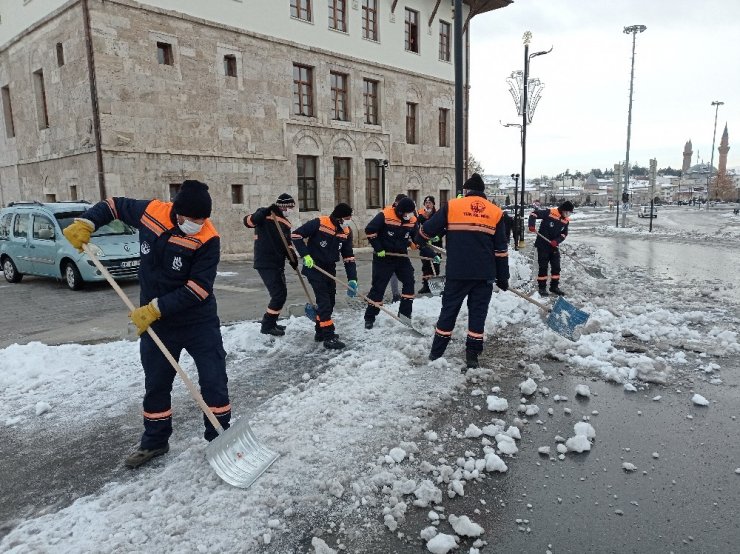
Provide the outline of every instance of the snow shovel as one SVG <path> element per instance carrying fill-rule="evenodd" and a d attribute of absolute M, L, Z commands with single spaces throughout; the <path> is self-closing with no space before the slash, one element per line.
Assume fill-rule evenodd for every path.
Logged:
<path fill-rule="evenodd" d="M 559 334 L 573 341 L 575 340 L 574 333 L 577 327 L 586 323 L 589 318 L 589 314 L 578 309 L 567 301 L 562 296 L 558 298 L 553 308 L 536 301 L 523 293 L 509 286 L 508 290 L 527 301 L 535 305 L 548 314 L 547 323 L 550 328 Z"/>
<path fill-rule="evenodd" d="M 550 244 L 551 248 L 559 249 L 561 253 L 565 254 L 567 256 L 578 265 L 587 273 L 593 277 L 602 279 L 606 278 L 603 274 L 600 269 L 594 269 L 585 265 L 576 258 L 575 255 L 569 253 L 565 250 L 560 247 L 553 247 Z M 536 234 L 545 241 L 549 244 L 551 241 L 538 232 Z"/>
<path fill-rule="evenodd" d="M 146 331 L 184 382 L 192 396 L 218 433 L 218 437 L 209 443 L 206 449 L 206 459 L 220 478 L 230 485 L 245 489 L 251 486 L 278 458 L 279 454 L 269 449 L 259 441 L 253 433 L 246 418 L 239 419 L 225 431 L 187 375 L 150 326 Z M 130 310 L 134 311 L 135 307 L 130 300 L 88 246 L 84 243 L 83 250 Z"/>
<path fill-rule="evenodd" d="M 356 292 L 357 295 L 369 304 L 374 306 L 413 331 L 418 336 L 422 337 L 429 336 L 414 328 L 410 318 L 402 315 L 398 316 L 386 308 L 381 304 L 371 300 L 357 291 Z M 349 285 L 349 284 L 337 278 L 316 265 L 314 265 L 312 269 L 314 269 L 343 286 L 349 290 L 353 290 Z"/>
<path fill-rule="evenodd" d="M 305 316 L 314 323 L 316 322 L 317 313 L 316 304 L 311 295 L 308 289 L 304 279 L 296 264 L 294 269 L 299 279 L 305 293 L 309 301 L 305 306 L 304 310 Z M 287 242 L 277 219 L 274 219 L 277 231 L 280 236 L 287 253 L 289 259 L 297 264 L 297 257 L 294 257 L 295 253 L 289 246 Z"/>
<path fill-rule="evenodd" d="M 427 284 L 430 291 L 433 296 L 440 296 L 444 290 L 445 276 L 431 276 L 423 279 Z M 422 256 L 411 256 L 406 254 L 386 252 L 386 256 L 402 257 L 406 257 L 410 259 L 416 259 L 432 261 L 435 259 Z"/>

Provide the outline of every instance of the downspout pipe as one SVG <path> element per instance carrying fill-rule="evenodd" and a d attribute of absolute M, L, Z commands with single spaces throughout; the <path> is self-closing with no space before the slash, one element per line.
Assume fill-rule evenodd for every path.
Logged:
<path fill-rule="evenodd" d="M 98 180 L 100 200 L 107 198 L 103 163 L 102 146 L 100 123 L 100 117 L 94 58 L 94 53 L 91 30 L 90 15 L 88 0 L 81 0 L 83 15 L 83 22 L 85 34 L 90 90 L 91 103 L 93 115 L 93 128 L 95 143 Z"/>

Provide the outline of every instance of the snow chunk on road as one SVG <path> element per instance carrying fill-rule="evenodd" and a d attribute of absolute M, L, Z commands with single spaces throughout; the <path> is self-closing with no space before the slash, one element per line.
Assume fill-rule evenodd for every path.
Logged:
<path fill-rule="evenodd" d="M 508 401 L 504 398 L 499 397 L 494 395 L 489 395 L 487 398 L 487 406 L 489 411 L 498 412 L 502 412 L 508 410 Z"/>
<path fill-rule="evenodd" d="M 625 383 L 623 388 L 624 388 L 625 391 L 632 392 L 636 392 L 637 390 L 637 388 L 633 385 L 630 383 Z"/>
<path fill-rule="evenodd" d="M 623 462 L 621 468 L 628 472 L 632 472 L 636 471 L 637 467 L 633 464 L 629 462 Z"/>
<path fill-rule="evenodd" d="M 497 447 L 503 454 L 512 455 L 517 453 L 518 449 L 513 438 L 508 435 L 504 434 L 499 434 L 494 438 L 497 442 Z"/>
<path fill-rule="evenodd" d="M 529 396 L 534 393 L 537 389 L 537 384 L 532 378 L 528 378 L 527 380 L 519 384 L 520 391 L 525 395 Z"/>
<path fill-rule="evenodd" d="M 586 438 L 590 440 L 595 438 L 595 430 L 592 425 L 586 422 L 579 422 L 574 425 L 574 431 L 576 435 L 582 435 L 586 437 Z"/>
<path fill-rule="evenodd" d="M 426 543 L 427 549 L 433 554 L 445 554 L 458 547 L 455 535 L 440 533 Z"/>
<path fill-rule="evenodd" d="M 329 547 L 326 542 L 321 539 L 317 537 L 313 537 L 311 543 L 312 547 L 314 548 L 315 554 L 337 554 L 336 550 Z"/>
<path fill-rule="evenodd" d="M 501 458 L 493 452 L 486 453 L 485 460 L 486 464 L 485 468 L 487 472 L 506 472 L 508 468 Z"/>
<path fill-rule="evenodd" d="M 586 385 L 580 384 L 576 386 L 575 390 L 576 396 L 580 396 L 585 397 L 587 398 L 591 396 L 590 388 Z"/>
<path fill-rule="evenodd" d="M 36 403 L 35 410 L 36 415 L 39 416 L 51 410 L 51 406 L 48 402 L 40 401 Z"/>
<path fill-rule="evenodd" d="M 483 431 L 475 425 L 471 423 L 468 427 L 465 432 L 465 437 L 468 438 L 475 438 L 480 437 L 483 433 Z"/>
<path fill-rule="evenodd" d="M 540 454 L 549 456 L 551 450 L 549 446 L 543 446 L 538 448 L 538 453 Z"/>
<path fill-rule="evenodd" d="M 578 434 L 574 437 L 567 439 L 565 445 L 569 451 L 574 452 L 581 453 L 585 451 L 590 451 L 591 447 L 591 444 L 588 439 L 585 435 Z"/>
<path fill-rule="evenodd" d="M 470 520 L 468 516 L 462 516 L 458 517 L 453 514 L 450 514 L 449 521 L 457 535 L 472 537 L 479 537 L 485 530 L 478 524 Z"/>
<path fill-rule="evenodd" d="M 434 526 L 429 526 L 425 528 L 420 532 L 420 538 L 425 541 L 429 541 L 437 535 L 438 531 Z"/>
<path fill-rule="evenodd" d="M 395 463 L 400 463 L 405 459 L 406 455 L 406 451 L 400 447 L 396 447 L 390 450 L 389 455 Z"/>
<path fill-rule="evenodd" d="M 709 402 L 706 398 L 701 395 L 697 393 L 696 392 L 691 399 L 692 403 L 696 405 L 703 406 L 708 406 Z"/>
<path fill-rule="evenodd" d="M 414 505 L 418 507 L 427 507 L 430 503 L 434 503 L 438 504 L 442 502 L 442 491 L 430 480 L 425 480 L 420 483 L 418 487 L 413 493 L 416 498 L 413 502 Z"/>

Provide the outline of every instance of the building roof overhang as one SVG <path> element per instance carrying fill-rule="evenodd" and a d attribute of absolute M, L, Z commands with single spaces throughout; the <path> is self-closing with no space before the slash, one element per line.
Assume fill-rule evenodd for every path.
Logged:
<path fill-rule="evenodd" d="M 471 17 L 487 12 L 506 7 L 514 2 L 512 0 L 463 0 L 463 3 L 469 6 L 471 11 Z"/>

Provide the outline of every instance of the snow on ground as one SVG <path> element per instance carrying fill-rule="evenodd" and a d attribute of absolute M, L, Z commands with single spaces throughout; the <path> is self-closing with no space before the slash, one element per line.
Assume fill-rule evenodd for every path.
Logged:
<path fill-rule="evenodd" d="M 420 406 L 433 411 L 465 381 L 460 354 L 466 331 L 467 309 L 463 308 L 446 357 L 430 363 L 427 358 L 432 336 L 418 340 L 381 313 L 372 332 L 365 332 L 359 314 L 346 309 L 337 314 L 338 330 L 349 347 L 340 353 L 327 352 L 312 341 L 313 324 L 304 318 L 290 318 L 286 336 L 277 340 L 260 335 L 258 323 L 243 323 L 223 328 L 234 417 L 250 417 L 256 434 L 282 456 L 247 492 L 222 483 L 204 460 L 205 443 L 198 436 L 175 431 L 167 461 L 133 473 L 60 511 L 23 522 L 0 542 L 0 551 L 127 551 L 147 549 L 156 543 L 160 551 L 248 551 L 292 531 L 295 515 L 326 508 L 338 502 L 375 509 L 376 519 L 394 531 L 410 505 L 430 507 L 449 497 L 468 495 L 483 473 L 506 472 L 518 449 L 520 421 L 513 417 L 518 398 L 505 398 L 498 389 L 486 399 L 492 424 L 479 429 L 465 425 L 457 434 L 482 446 L 483 458 L 473 452 L 448 461 L 438 432 L 425 428 L 416 410 Z M 488 334 L 514 331 L 525 345 L 524 354 L 532 359 L 552 354 L 593 375 L 621 383 L 644 381 L 667 382 L 676 367 L 715 374 L 720 364 L 696 363 L 695 346 L 712 343 L 712 357 L 740 353 L 737 336 L 711 311 L 668 309 L 640 289 L 641 303 L 607 300 L 621 289 L 609 280 L 584 276 L 568 299 L 592 315 L 575 343 L 549 330 L 540 309 L 511 293 L 494 293 L 485 327 Z M 21 434 L 60 423 L 71 429 L 87 427 L 92 418 L 115 418 L 138 407 L 144 381 L 136 343 L 117 342 L 91 346 L 15 345 L 0 351 L 0 422 Z M 287 365 L 301 369 L 288 380 L 286 388 L 246 414 L 240 406 L 240 397 L 255 393 L 251 380 L 259 373 Z M 432 330 L 440 309 L 439 297 L 415 301 L 414 318 L 416 328 Z M 511 254 L 512 286 L 531 291 L 530 252 Z M 595 430 L 582 424 L 562 448 L 577 453 L 590 449 Z M 429 544 L 440 551 L 455 547 L 456 538 L 429 532 Z M 524 394 L 543 373 L 534 363 L 524 369 Z M 463 534 L 477 533 L 478 527 L 462 513 L 456 519 Z M 182 385 L 176 381 L 174 408 L 190 401 Z M 625 340 L 651 345 L 652 350 L 625 347 Z M 537 416 L 538 407 L 525 404 L 522 417 Z M 192 360 L 184 355 L 182 365 L 193 375 Z M 318 537 L 313 542 L 317 551 L 328 546 Z M 424 446 L 400 437 L 423 437 Z M 576 266 L 564 259 L 565 270 L 576 272 Z M 434 457 L 424 458 L 421 451 L 431 449 Z"/>

